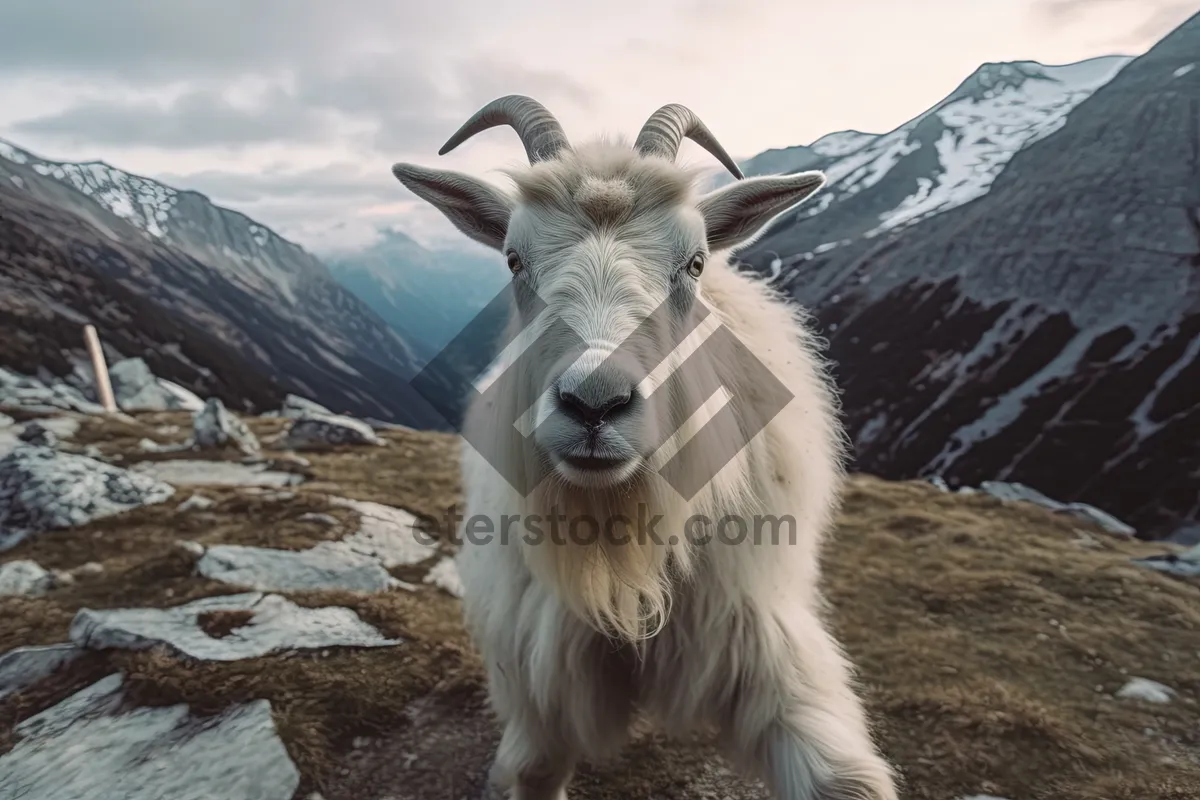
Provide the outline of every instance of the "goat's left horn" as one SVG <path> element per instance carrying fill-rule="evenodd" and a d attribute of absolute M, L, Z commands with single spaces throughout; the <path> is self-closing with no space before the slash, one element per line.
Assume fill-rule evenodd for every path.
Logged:
<path fill-rule="evenodd" d="M 532 98 L 520 95 L 509 95 L 492 101 L 475 113 L 439 150 L 439 155 L 445 155 L 471 137 L 485 130 L 502 125 L 509 125 L 517 132 L 526 150 L 530 163 L 554 158 L 559 152 L 571 149 L 562 125 L 542 104 Z"/>
<path fill-rule="evenodd" d="M 744 177 L 739 167 L 703 122 L 688 107 L 678 104 L 667 104 L 652 114 L 643 126 L 635 142 L 635 149 L 643 156 L 657 155 L 672 161 L 676 158 L 680 144 L 685 137 L 693 140 L 716 158 L 739 180 Z"/>

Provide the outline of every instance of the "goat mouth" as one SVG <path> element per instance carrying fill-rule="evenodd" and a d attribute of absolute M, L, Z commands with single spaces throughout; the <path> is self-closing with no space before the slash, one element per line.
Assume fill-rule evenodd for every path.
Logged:
<path fill-rule="evenodd" d="M 635 456 L 617 456 L 609 454 L 583 453 L 576 451 L 572 453 L 556 453 L 554 457 L 558 473 L 569 482 L 585 489 L 594 490 L 607 489 L 623 483 L 637 471 L 639 459 Z"/>
<path fill-rule="evenodd" d="M 628 459 L 615 457 L 591 455 L 584 456 L 572 455 L 560 455 L 560 460 L 567 465 L 578 470 L 590 472 L 601 472 L 619 469 L 628 463 Z"/>

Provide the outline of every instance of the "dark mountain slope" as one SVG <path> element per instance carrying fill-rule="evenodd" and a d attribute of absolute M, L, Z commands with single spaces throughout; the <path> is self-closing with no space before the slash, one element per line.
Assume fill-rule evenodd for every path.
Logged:
<path fill-rule="evenodd" d="M 313 398 L 336 409 L 433 428 L 445 428 L 445 423 L 391 365 L 351 351 L 334 354 L 330 339 L 312 326 L 300 325 L 270 297 L 251 292 L 203 262 L 137 230 L 64 186 L 53 187 L 40 198 L 28 189 L 38 178 L 25 174 L 21 186 L 0 184 L 0 332 L 0 361 L 28 375 L 43 369 L 60 376 L 69 371 L 72 360 L 84 359 L 80 327 L 87 321 L 96 325 L 103 341 L 125 356 L 142 356 L 156 373 L 203 395 L 215 394 L 234 407 L 262 410 L 275 406 L 287 391 Z M 361 313 L 358 301 L 331 282 L 326 302 L 344 314 Z"/>
<path fill-rule="evenodd" d="M 891 478 L 943 473 L 952 484 L 994 479 L 1024 482 L 1058 499 L 1087 501 L 1132 522 L 1146 535 L 1161 535 L 1200 517 L 1200 68 L 1200 21 L 1195 16 L 1076 107 L 1059 129 L 1023 145 L 983 195 L 958 207 L 809 256 L 779 277 L 781 285 L 816 312 L 830 342 L 860 468 Z M 794 253 L 802 223 L 785 220 L 742 258 L 766 273 L 776 253 Z"/>
<path fill-rule="evenodd" d="M 336 410 L 433 429 L 446 429 L 446 422 L 407 384 L 421 364 L 415 350 L 359 299 L 337 283 L 317 258 L 241 214 L 217 207 L 195 192 L 181 192 L 101 163 L 78 164 L 49 162 L 0 141 L 0 181 L 7 234 L 0 246 L 8 255 L 0 263 L 0 277 L 14 288 L 0 300 L 0 314 L 16 331 L 38 318 L 46 335 L 22 338 L 25 344 L 10 351 L 11 365 L 28 373 L 33 362 L 52 370 L 67 362 L 62 348 L 79 349 L 79 321 L 94 318 L 103 339 L 126 355 L 142 355 L 165 377 L 169 377 L 201 394 L 216 393 L 238 408 L 270 401 L 282 390 L 304 395 Z M 113 329 L 108 329 L 81 282 L 85 276 L 116 302 Z M 180 355 L 181 336 L 193 350 Z M 57 271 L 72 280 L 50 277 Z"/>

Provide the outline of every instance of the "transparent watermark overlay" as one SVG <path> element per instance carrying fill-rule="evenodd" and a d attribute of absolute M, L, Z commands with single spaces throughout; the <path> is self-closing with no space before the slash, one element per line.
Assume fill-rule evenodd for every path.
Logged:
<path fill-rule="evenodd" d="M 495 400 L 518 393 L 519 382 L 534 373 L 542 342 L 553 342 L 556 354 L 578 358 L 589 348 L 581 335 L 553 311 L 535 340 L 482 390 L 475 385 L 490 365 L 493 356 L 511 346 L 520 332 L 501 335 L 496 322 L 507 319 L 509 309 L 520 308 L 524 319 L 533 320 L 548 310 L 548 305 L 523 279 L 510 282 L 473 320 L 414 377 L 411 384 L 518 493 L 528 497 L 552 471 L 551 458 L 535 457 L 539 448 L 536 429 L 523 434 L 516 425 L 531 409 L 516 409 L 512 419 L 497 417 L 485 433 L 473 434 L 464 428 L 456 408 L 447 407 L 447 397 L 462 398 L 466 405 L 491 402 L 491 408 L 510 409 L 513 405 Z M 657 419 L 686 420 L 722 389 L 729 397 L 699 431 L 658 468 L 658 474 L 687 501 L 696 495 L 790 402 L 794 395 L 727 327 L 720 324 L 643 400 Z M 632 365 L 643 373 L 628 375 L 636 386 L 657 369 L 712 314 L 705 304 L 695 300 L 682 309 L 679 296 L 670 296 L 640 322 L 639 327 L 607 356 L 606 362 L 620 363 L 627 375 Z M 721 383 L 719 365 L 735 364 L 754 394 L 750 398 Z M 677 432 L 660 428 L 656 428 L 657 441 L 640 443 L 654 453 Z M 585 381 L 598 380 L 602 370 L 597 367 Z"/>
<path fill-rule="evenodd" d="M 521 542 L 527 545 L 630 546 L 639 545 L 677 546 L 685 543 L 694 546 L 706 546 L 710 544 L 739 545 L 747 543 L 768 545 L 796 544 L 798 525 L 794 516 L 763 514 L 749 516 L 729 514 L 714 519 L 704 514 L 693 514 L 684 521 L 682 529 L 661 530 L 664 515 L 654 514 L 646 504 L 640 504 L 634 516 L 616 515 L 600 518 L 586 514 L 566 514 L 553 507 L 545 514 L 507 514 L 498 516 L 476 514 L 466 517 L 453 506 L 443 514 L 441 529 L 450 532 L 450 543 L 482 545 L 497 541 L 505 545 Z M 444 539 L 440 535 L 414 527 L 413 535 L 420 544 L 433 546 Z"/>

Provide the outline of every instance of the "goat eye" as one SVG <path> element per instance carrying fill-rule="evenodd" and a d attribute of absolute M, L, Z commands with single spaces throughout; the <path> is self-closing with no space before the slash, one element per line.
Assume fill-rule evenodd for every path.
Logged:
<path fill-rule="evenodd" d="M 514 251 L 509 251 L 506 256 L 508 267 L 513 274 L 520 272 L 523 267 L 519 255 Z"/>
<path fill-rule="evenodd" d="M 687 271 L 692 277 L 699 278 L 705 265 L 705 259 L 703 254 L 696 254 L 687 265 Z"/>

